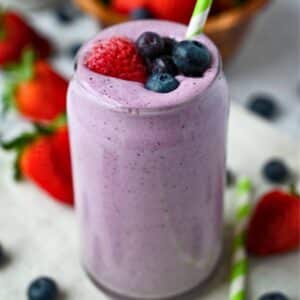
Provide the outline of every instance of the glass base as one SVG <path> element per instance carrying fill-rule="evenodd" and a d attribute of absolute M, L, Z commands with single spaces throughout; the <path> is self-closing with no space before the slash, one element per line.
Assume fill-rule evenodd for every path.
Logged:
<path fill-rule="evenodd" d="M 88 271 L 83 264 L 83 268 L 88 277 L 96 287 L 97 288 L 105 294 L 111 299 L 116 300 L 195 300 L 203 290 L 204 288 L 207 284 L 214 276 L 222 265 L 222 255 L 221 255 L 218 260 L 216 264 L 216 265 L 211 273 L 207 278 L 203 280 L 194 287 L 191 289 L 186 290 L 188 291 L 183 291 L 182 293 L 171 296 L 170 296 L 163 298 L 159 297 L 155 298 L 141 298 L 129 297 L 125 295 L 120 294 L 103 285 L 96 280 Z"/>

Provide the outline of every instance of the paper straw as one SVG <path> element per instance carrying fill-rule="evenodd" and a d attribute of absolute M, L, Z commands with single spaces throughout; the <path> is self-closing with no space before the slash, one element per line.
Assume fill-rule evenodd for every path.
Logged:
<path fill-rule="evenodd" d="M 212 5 L 213 0 L 197 0 L 194 11 L 187 30 L 186 37 L 187 38 L 191 38 L 201 33 L 202 32 L 208 16 L 209 14 L 210 9 Z"/>
<path fill-rule="evenodd" d="M 241 178 L 238 182 L 236 187 L 237 199 L 236 198 L 235 221 L 234 237 L 233 248 L 233 258 L 230 281 L 230 285 L 229 300 L 246 300 L 246 279 L 248 271 L 248 260 L 246 251 L 245 246 L 245 237 L 246 229 L 250 214 L 251 208 L 251 201 L 252 184 L 248 178 Z"/>

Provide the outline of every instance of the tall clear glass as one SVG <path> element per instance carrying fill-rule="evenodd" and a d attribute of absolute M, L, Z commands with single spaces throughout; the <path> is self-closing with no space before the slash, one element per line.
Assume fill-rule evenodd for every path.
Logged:
<path fill-rule="evenodd" d="M 81 234 L 82 261 L 88 274 L 99 287 L 114 294 L 139 299 L 159 299 L 175 296 L 191 289 L 206 279 L 216 267 L 222 247 L 223 211 L 227 124 L 229 107 L 228 92 L 217 50 L 210 40 L 203 36 L 198 39 L 207 46 L 213 55 L 213 67 L 201 78 L 180 78 L 181 84 L 177 90 L 168 94 L 159 94 L 145 90 L 140 84 L 99 75 L 88 70 L 84 65 L 84 58 L 95 41 L 115 35 L 124 35 L 134 39 L 142 32 L 151 30 L 166 36 L 183 39 L 186 28 L 179 24 L 160 21 L 143 21 L 124 24 L 103 31 L 83 48 L 79 56 L 78 66 L 69 88 L 68 109 L 77 210 Z"/>

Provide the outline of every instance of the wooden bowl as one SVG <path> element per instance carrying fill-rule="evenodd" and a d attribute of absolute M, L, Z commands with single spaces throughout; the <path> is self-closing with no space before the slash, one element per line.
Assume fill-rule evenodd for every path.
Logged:
<path fill-rule="evenodd" d="M 230 59 L 242 43 L 251 24 L 255 17 L 271 0 L 248 0 L 246 3 L 240 6 L 226 11 L 217 15 L 209 17 L 208 21 L 205 27 L 205 32 L 217 45 L 225 62 Z M 73 0 L 81 9 L 99 20 L 103 25 L 108 26 L 127 21 L 129 20 L 128 16 L 116 12 L 111 8 L 104 5 L 98 0 Z"/>

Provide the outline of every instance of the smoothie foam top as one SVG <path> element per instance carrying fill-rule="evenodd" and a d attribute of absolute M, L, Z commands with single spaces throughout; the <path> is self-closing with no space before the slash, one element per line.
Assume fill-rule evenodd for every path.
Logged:
<path fill-rule="evenodd" d="M 206 71 L 203 77 L 193 78 L 181 76 L 176 76 L 180 82 L 180 86 L 174 91 L 164 94 L 158 93 L 145 89 L 144 85 L 138 82 L 128 81 L 99 74 L 92 71 L 87 68 L 84 63 L 84 59 L 86 55 L 97 41 L 110 38 L 114 36 L 124 36 L 136 41 L 140 34 L 146 31 L 152 31 L 164 36 L 168 36 L 180 41 L 185 39 L 186 26 L 168 21 L 137 21 L 125 23 L 111 27 L 102 31 L 83 47 L 78 56 L 78 67 L 74 78 L 93 96 L 104 105 L 116 108 L 141 109 L 158 109 L 166 107 L 172 107 L 191 100 L 207 89 L 210 84 L 214 81 L 218 73 L 219 63 L 219 55 L 216 47 L 208 38 L 203 35 L 194 38 L 208 47 L 213 57 L 211 67 Z"/>

